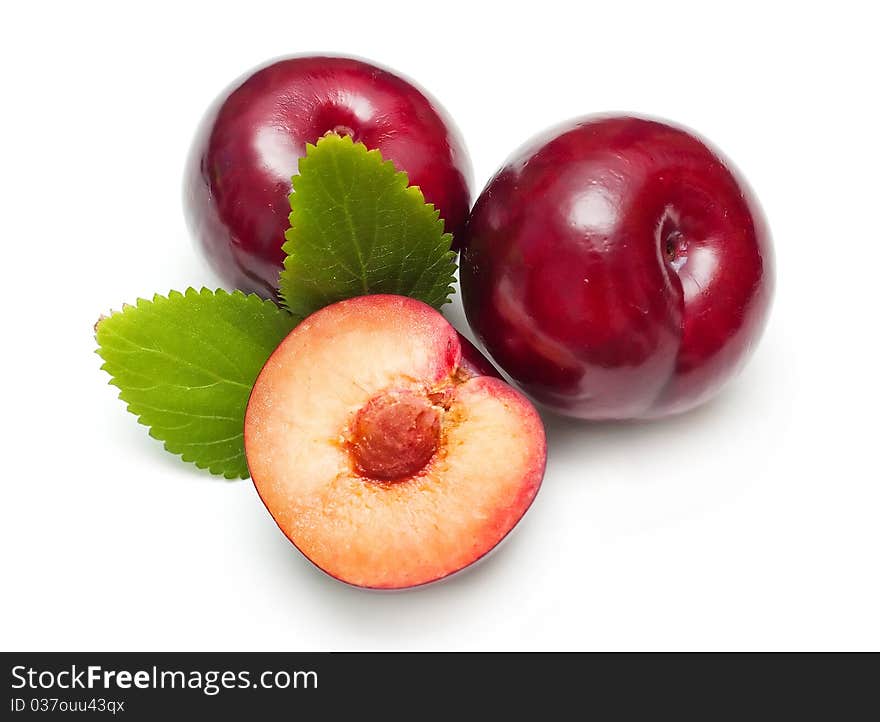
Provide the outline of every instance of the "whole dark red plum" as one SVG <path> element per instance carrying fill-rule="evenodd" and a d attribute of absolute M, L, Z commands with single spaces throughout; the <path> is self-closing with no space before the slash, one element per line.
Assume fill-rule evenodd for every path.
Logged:
<path fill-rule="evenodd" d="M 773 293 L 774 267 L 770 236 L 761 209 L 744 180 L 725 158 L 688 130 L 651 119 L 623 116 L 601 116 L 578 119 L 539 137 L 520 149 L 492 178 L 476 202 L 462 240 L 461 287 L 467 319 L 495 361 L 537 401 L 562 414 L 589 419 L 651 418 L 686 411 L 711 398 L 743 365 L 763 331 Z"/>
<path fill-rule="evenodd" d="M 348 134 L 408 173 L 410 184 L 419 185 L 427 201 L 434 204 L 454 238 L 459 236 L 469 210 L 471 165 L 462 141 L 441 107 L 414 84 L 387 70 L 359 60 L 344 57 L 302 56 L 279 60 L 253 71 L 221 94 L 202 121 L 188 159 L 185 180 L 185 208 L 188 224 L 210 264 L 229 286 L 270 296 L 274 295 L 284 256 L 281 248 L 288 225 L 290 184 L 308 143 L 314 143 L 329 131 Z"/>

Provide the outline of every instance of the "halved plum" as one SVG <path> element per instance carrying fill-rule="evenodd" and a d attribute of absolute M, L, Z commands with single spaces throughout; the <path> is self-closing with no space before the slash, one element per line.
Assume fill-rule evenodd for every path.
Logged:
<path fill-rule="evenodd" d="M 469 362 L 462 365 L 462 342 L 453 327 L 434 309 L 418 301 L 400 296 L 374 295 L 342 301 L 316 312 L 290 333 L 266 363 L 252 391 L 245 419 L 245 447 L 250 471 L 260 497 L 282 531 L 305 556 L 330 575 L 356 586 L 391 589 L 415 586 L 446 577 L 484 556 L 510 532 L 534 500 L 545 470 L 546 446 L 543 424 L 527 398 L 495 376 L 478 375 L 492 366 L 474 362 L 475 349 L 468 348 Z"/>

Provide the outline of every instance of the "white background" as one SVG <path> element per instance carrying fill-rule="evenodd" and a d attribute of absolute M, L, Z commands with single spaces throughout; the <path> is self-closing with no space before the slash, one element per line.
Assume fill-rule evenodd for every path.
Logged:
<path fill-rule="evenodd" d="M 4 394 L 0 403 L 5 472 L 0 500 L 0 647 L 7 649 L 853 649 L 880 649 L 880 498 L 878 466 L 878 209 L 880 205 L 876 22 L 867 16 L 870 3 L 801 5 L 737 2 L 724 11 L 709 3 L 421 3 L 174 3 L 173 11 L 123 3 L 17 3 L 3 12 L 0 177 Z M 507 544 L 485 563 L 447 582 L 410 592 L 383 594 L 348 588 L 317 571 L 284 540 L 248 483 L 220 481 L 170 457 L 123 408 L 93 352 L 92 325 L 100 313 L 158 291 L 218 283 L 194 250 L 181 217 L 180 183 L 185 153 L 202 110 L 231 79 L 271 56 L 309 50 L 336 51 L 368 57 L 408 74 L 441 100 L 462 129 L 474 161 L 478 190 L 509 153 L 533 134 L 566 118 L 595 111 L 628 110 L 664 116 L 696 128 L 723 149 L 746 173 L 771 219 L 778 260 L 778 290 L 767 333 L 747 369 L 715 402 L 689 415 L 651 424 L 587 425 L 547 417 L 550 454 L 543 490 Z M 463 316 L 457 304 L 448 315 L 462 329 Z"/>

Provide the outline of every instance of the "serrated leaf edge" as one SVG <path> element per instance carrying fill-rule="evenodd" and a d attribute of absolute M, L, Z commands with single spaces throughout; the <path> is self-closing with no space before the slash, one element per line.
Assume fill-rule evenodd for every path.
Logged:
<path fill-rule="evenodd" d="M 454 276 L 456 266 L 455 261 L 456 253 L 451 250 L 453 235 L 445 230 L 445 220 L 440 217 L 440 211 L 433 204 L 426 201 L 419 185 L 410 185 L 407 172 L 397 169 L 392 160 L 383 158 L 380 149 L 368 149 L 364 143 L 355 141 L 347 134 L 341 135 L 331 131 L 323 136 L 315 143 L 306 143 L 306 153 L 298 160 L 298 173 L 291 178 L 291 189 L 288 199 L 291 210 L 288 217 L 290 227 L 285 232 L 285 241 L 281 248 L 285 255 L 282 272 L 288 270 L 288 260 L 295 254 L 294 239 L 290 237 L 293 233 L 294 198 L 299 180 L 310 159 L 318 149 L 318 145 L 327 142 L 339 142 L 352 147 L 363 155 L 378 157 L 383 167 L 391 170 L 396 180 L 402 181 L 404 193 L 412 192 L 423 205 L 429 208 L 434 217 L 435 222 L 441 224 L 441 239 L 448 239 L 449 250 L 428 267 L 424 268 L 418 278 L 415 285 L 420 281 L 429 270 L 445 260 L 452 262 Z M 442 301 L 434 306 L 438 308 L 452 302 L 452 296 L 456 293 L 454 285 L 450 284 Z M 278 293 L 283 308 L 292 313 L 288 301 L 281 287 L 281 274 L 279 274 Z"/>
<path fill-rule="evenodd" d="M 175 299 L 197 295 L 205 297 L 221 296 L 244 297 L 248 303 L 270 307 L 278 310 L 287 311 L 270 300 L 264 299 L 253 293 L 247 294 L 237 289 L 231 292 L 219 288 L 213 291 L 204 286 L 198 291 L 190 285 L 184 292 L 171 290 L 164 296 L 156 292 L 150 300 L 139 296 L 133 304 L 123 303 L 119 311 L 111 310 L 109 315 L 102 315 L 94 325 L 96 341 L 102 323 L 115 316 L 128 313 L 149 305 L 165 303 Z M 230 473 L 220 470 L 217 464 L 230 460 L 235 457 L 219 461 L 215 460 L 206 464 L 187 457 L 187 452 L 173 450 L 169 445 L 169 441 L 154 433 L 154 428 L 145 418 L 146 414 L 136 408 L 136 404 L 127 399 L 124 391 L 109 368 L 110 362 L 103 356 L 100 344 L 94 352 L 104 361 L 99 369 L 111 375 L 108 384 L 121 390 L 117 396 L 126 406 L 126 410 L 136 417 L 138 423 L 146 427 L 151 438 L 162 442 L 164 450 L 180 459 L 212 474 L 228 480 L 244 480 L 249 478 L 249 474 Z"/>

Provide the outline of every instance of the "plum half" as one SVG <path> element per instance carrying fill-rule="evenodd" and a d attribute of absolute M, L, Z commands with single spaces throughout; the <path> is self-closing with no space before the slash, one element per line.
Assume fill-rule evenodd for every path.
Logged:
<path fill-rule="evenodd" d="M 333 577 L 356 586 L 391 589 L 420 585 L 448 576 L 484 556 L 510 532 L 532 503 L 543 477 L 547 446 L 540 416 L 524 396 L 491 373 L 491 364 L 474 360 L 475 349 L 467 348 L 468 361 L 462 362 L 462 343 L 454 328 L 436 310 L 414 299 L 374 294 L 339 302 L 316 312 L 300 324 L 273 353 L 257 379 L 247 407 L 244 432 L 249 469 L 259 495 L 281 530 L 308 559 Z"/>

